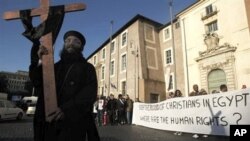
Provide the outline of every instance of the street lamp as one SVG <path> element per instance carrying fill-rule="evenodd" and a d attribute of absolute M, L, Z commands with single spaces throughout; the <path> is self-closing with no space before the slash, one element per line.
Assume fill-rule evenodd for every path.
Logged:
<path fill-rule="evenodd" d="M 138 79 L 138 75 L 137 77 L 139 70 L 139 65 L 137 61 L 138 61 L 137 56 L 138 58 L 138 47 L 135 45 L 134 40 L 131 40 L 130 42 L 130 46 L 133 50 L 131 52 L 132 56 L 133 54 L 135 59 L 134 65 L 135 63 L 134 72 L 134 80 L 135 78 L 134 84 L 134 88 L 135 100 L 139 98 L 139 93 L 136 93 L 139 91 L 135 91 L 138 89 L 139 90 L 137 83 Z"/>
<path fill-rule="evenodd" d="M 111 25 L 110 30 L 110 41 L 109 46 L 110 44 L 109 48 L 110 46 L 109 51 L 109 75 L 108 90 L 108 97 L 110 95 L 110 91 L 111 87 L 110 88 L 111 84 L 111 53 L 112 49 L 111 51 L 112 42 L 113 26 L 114 23 L 112 19 L 110 22 Z"/>
<path fill-rule="evenodd" d="M 173 14 L 172 10 L 173 0 L 169 0 L 169 8 L 170 14 L 171 26 L 172 40 L 173 55 L 174 65 L 174 84 L 173 82 L 174 86 L 174 90 L 175 90 L 177 86 L 176 83 L 177 85 L 176 79 L 177 75 L 176 77 L 176 65 L 175 50 L 175 43 L 174 38 L 173 23 Z"/>

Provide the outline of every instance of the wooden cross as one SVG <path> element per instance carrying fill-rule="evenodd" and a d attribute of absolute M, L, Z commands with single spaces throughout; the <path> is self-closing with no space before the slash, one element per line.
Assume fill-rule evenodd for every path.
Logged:
<path fill-rule="evenodd" d="M 44 91 L 45 111 L 46 121 L 50 121 L 50 117 L 49 115 L 53 113 L 57 108 L 57 104 L 56 91 L 55 85 L 54 66 L 54 62 L 53 53 L 54 55 L 53 49 L 52 36 L 52 32 L 50 32 L 42 37 L 41 40 L 41 45 L 42 45 L 47 48 L 48 52 L 48 55 L 44 55 L 42 58 L 43 74 L 43 83 Z M 42 22 L 46 20 L 48 16 L 50 6 L 49 4 L 49 0 L 40 0 L 40 7 L 35 9 L 31 9 L 31 16 L 40 16 Z M 64 5 L 64 11 L 66 12 L 70 12 L 84 10 L 86 9 L 86 5 L 81 3 L 76 4 Z M 9 12 L 5 12 L 3 16 L 4 19 L 7 20 L 19 19 L 20 17 L 19 11 L 13 11 Z"/>

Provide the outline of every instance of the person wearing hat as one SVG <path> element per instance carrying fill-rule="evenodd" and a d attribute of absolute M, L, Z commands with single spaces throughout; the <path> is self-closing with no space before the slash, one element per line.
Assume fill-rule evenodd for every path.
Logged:
<path fill-rule="evenodd" d="M 93 119 L 92 114 L 93 105 L 96 99 L 97 95 L 97 81 L 95 69 L 93 65 L 87 62 L 82 53 L 86 42 L 85 38 L 80 32 L 71 30 L 65 33 L 63 37 L 64 41 L 63 47 L 60 53 L 60 60 L 56 62 L 54 67 L 55 71 L 56 92 L 57 98 L 58 108 L 51 117 L 52 117 L 52 120 L 48 122 L 45 119 L 44 100 L 43 96 L 42 67 L 39 63 L 42 56 L 48 54 L 46 48 L 41 45 L 33 45 L 31 52 L 31 64 L 29 70 L 30 78 L 36 90 L 35 92 L 38 97 L 38 101 L 36 107 L 36 111 L 34 117 L 34 141 L 85 141 L 87 133 L 88 140 L 95 141 L 99 141 L 100 139 Z"/>

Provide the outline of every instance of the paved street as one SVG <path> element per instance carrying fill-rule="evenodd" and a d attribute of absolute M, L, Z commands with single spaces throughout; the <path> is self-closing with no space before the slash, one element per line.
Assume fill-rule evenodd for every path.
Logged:
<path fill-rule="evenodd" d="M 215 136 L 210 136 L 207 138 L 201 138 L 203 137 L 196 139 L 192 138 L 192 134 L 184 134 L 181 136 L 177 136 L 173 134 L 175 132 L 169 131 L 165 131 L 152 129 L 140 126 L 129 126 L 125 125 L 123 126 L 112 126 L 100 127 L 99 129 L 99 133 L 101 137 L 102 141 L 185 141 L 194 141 L 198 140 L 211 141 L 229 141 L 229 137 Z"/>
<path fill-rule="evenodd" d="M 8 121 L 0 121 L 0 141 L 32 141 L 33 131 L 32 118 L 30 117 L 25 117 L 23 120 L 19 121 L 12 120 Z"/>
<path fill-rule="evenodd" d="M 201 137 L 197 139 L 192 138 L 192 134 L 189 134 L 185 133 L 181 136 L 177 136 L 173 134 L 175 132 L 169 131 L 164 131 L 152 129 L 140 126 L 134 126 L 136 125 L 131 126 L 125 125 L 123 126 L 110 126 L 98 127 L 99 133 L 101 137 L 101 141 L 185 141 L 194 141 L 198 140 L 207 141 L 229 141 L 229 137 L 215 136 L 210 136 L 207 138 L 203 138 Z M 28 117 L 21 121 L 0 121 L 0 141 L 32 141 L 33 132 L 32 123 L 32 118 Z"/>

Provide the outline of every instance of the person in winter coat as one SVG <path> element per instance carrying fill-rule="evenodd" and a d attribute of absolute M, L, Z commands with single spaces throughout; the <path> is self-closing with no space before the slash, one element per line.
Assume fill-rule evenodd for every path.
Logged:
<path fill-rule="evenodd" d="M 110 123 L 111 125 L 115 125 L 117 120 L 117 100 L 115 99 L 113 94 L 111 94 L 110 97 L 110 99 L 107 104 L 107 108 L 109 116 Z"/>
<path fill-rule="evenodd" d="M 128 94 L 124 97 L 126 98 L 126 105 L 127 103 L 126 108 L 126 114 L 127 124 L 131 124 L 132 123 L 132 119 L 133 105 L 133 100 L 131 99 L 130 98 Z"/>
<path fill-rule="evenodd" d="M 35 87 L 35 92 L 38 96 L 38 100 L 34 117 L 34 141 L 85 141 L 87 135 L 89 140 L 94 141 L 98 141 L 100 140 L 94 121 L 92 114 L 93 105 L 96 99 L 97 95 L 97 81 L 95 69 L 91 64 L 86 61 L 82 54 L 83 49 L 86 42 L 84 36 L 80 33 L 76 31 L 69 31 L 64 34 L 64 45 L 62 50 L 60 54 L 60 60 L 54 65 L 55 71 L 55 75 L 56 91 L 58 107 L 56 111 L 51 116 L 52 121 L 45 121 L 45 113 L 43 89 L 42 66 L 40 62 L 43 55 L 47 55 L 48 53 L 47 49 L 38 43 L 33 45 L 31 52 L 31 64 L 29 68 L 29 75 L 32 82 Z"/>
<path fill-rule="evenodd" d="M 126 122 L 126 114 L 125 116 L 126 112 L 125 114 L 126 103 L 125 99 L 124 99 L 122 94 L 120 94 L 119 93 L 117 102 L 118 114 L 118 122 L 120 125 L 124 125 Z"/>

